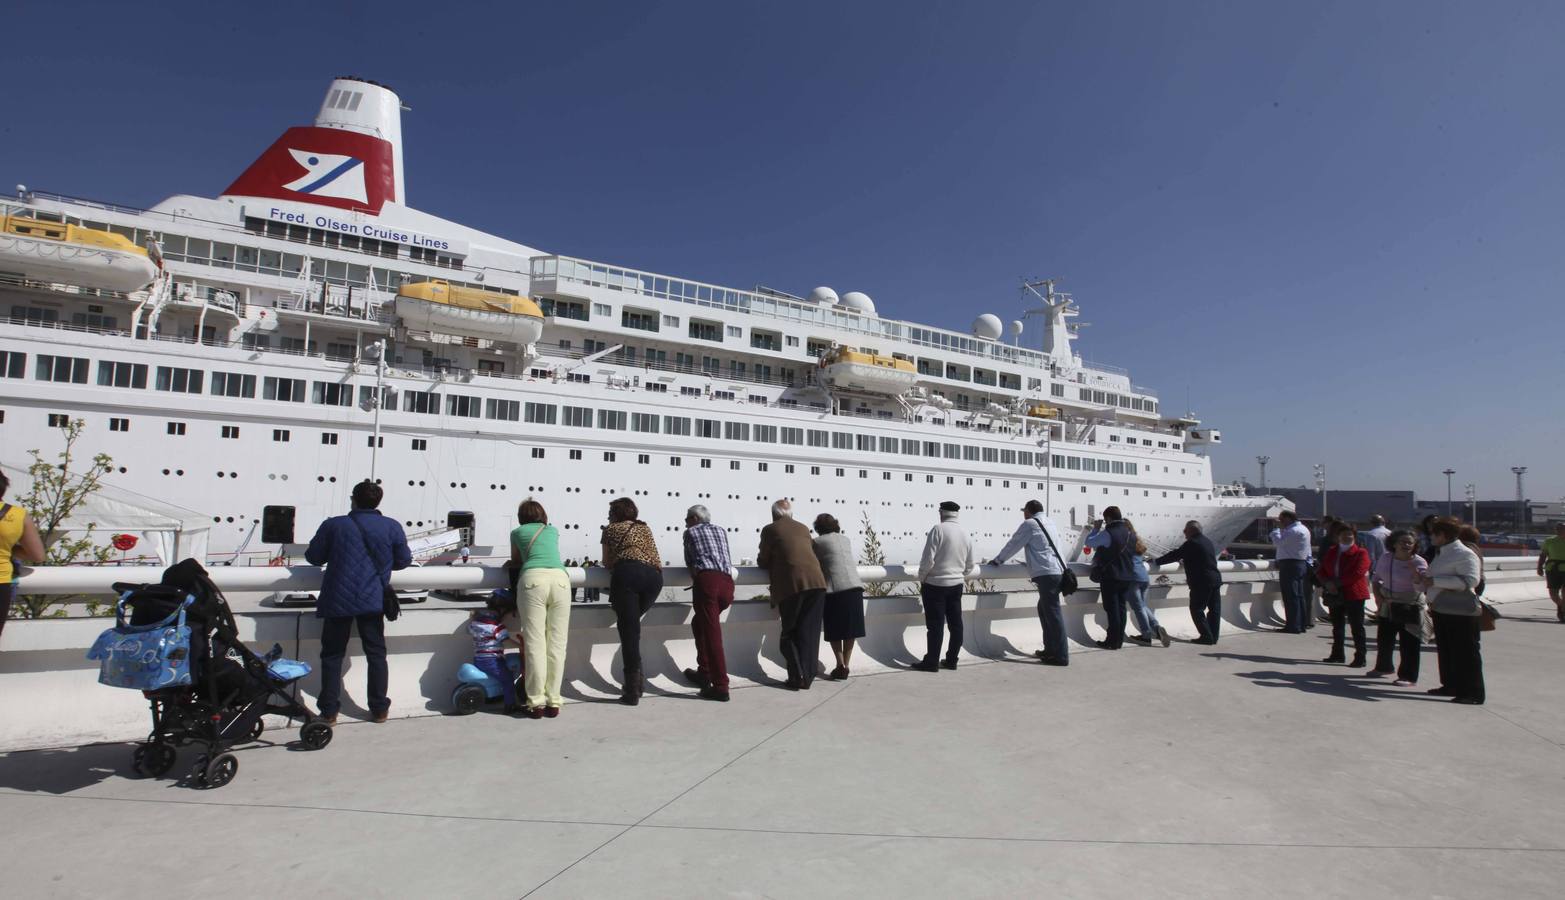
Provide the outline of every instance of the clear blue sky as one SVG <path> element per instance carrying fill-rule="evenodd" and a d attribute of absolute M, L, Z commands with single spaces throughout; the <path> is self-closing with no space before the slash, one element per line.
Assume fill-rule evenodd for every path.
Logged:
<path fill-rule="evenodd" d="M 1169 412 L 1189 405 L 1227 440 L 1215 456 L 1218 477 L 1255 476 L 1254 455 L 1269 453 L 1272 484 L 1299 485 L 1324 461 L 1337 488 L 1410 488 L 1443 498 L 1447 465 L 1489 497 L 1511 496 L 1510 465 L 1527 464 L 1533 499 L 1565 496 L 1565 392 L 1559 365 L 1565 340 L 1564 4 L 1547 2 L 961 2 L 840 2 L 528 3 L 13 4 L 6 12 L 10 83 L 0 102 L 0 177 L 42 189 L 144 205 L 174 193 L 216 194 L 288 125 L 308 124 L 330 76 L 349 72 L 392 84 L 404 97 L 408 198 L 413 205 L 541 248 L 743 287 L 761 283 L 801 293 L 818 284 L 869 292 L 884 314 L 965 329 L 978 311 L 1018 312 L 1018 276 L 1057 276 L 1084 306 L 1082 352 L 1158 390 Z"/>

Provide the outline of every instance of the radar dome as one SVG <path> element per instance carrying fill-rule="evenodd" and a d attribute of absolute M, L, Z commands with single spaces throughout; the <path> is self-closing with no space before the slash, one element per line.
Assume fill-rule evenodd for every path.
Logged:
<path fill-rule="evenodd" d="M 863 313 L 874 315 L 876 311 L 872 300 L 868 295 L 857 291 L 853 291 L 841 295 L 840 304 L 845 307 Z"/>
<path fill-rule="evenodd" d="M 1023 333 L 1024 327 L 1024 323 L 1020 320 L 1014 320 L 1010 323 L 1009 332 L 1013 338 L 1018 337 Z"/>
<path fill-rule="evenodd" d="M 829 287 L 824 286 L 820 286 L 813 289 L 809 294 L 807 300 L 812 303 L 827 305 L 836 305 L 839 301 L 837 293 Z"/>
<path fill-rule="evenodd" d="M 1004 327 L 1000 318 L 993 314 L 986 313 L 975 319 L 972 326 L 972 333 L 979 338 L 987 340 L 997 340 L 1001 335 Z"/>

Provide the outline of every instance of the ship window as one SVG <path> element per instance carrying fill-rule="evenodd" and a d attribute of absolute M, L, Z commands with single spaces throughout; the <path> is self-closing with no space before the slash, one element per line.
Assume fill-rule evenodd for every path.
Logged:
<path fill-rule="evenodd" d="M 321 443 L 324 445 L 338 445 L 339 434 L 332 432 L 323 432 L 321 435 Z"/>
<path fill-rule="evenodd" d="M 367 436 L 367 446 L 371 448 L 384 448 L 384 437 Z"/>
<path fill-rule="evenodd" d="M 961 445 L 947 443 L 943 445 L 943 454 L 944 458 L 953 459 L 957 459 L 961 458 Z"/>
<path fill-rule="evenodd" d="M 158 366 L 158 380 L 156 380 L 156 388 L 161 391 L 172 391 L 179 394 L 199 394 L 202 389 L 202 381 L 206 375 L 199 369 L 184 369 L 173 366 Z"/>
<path fill-rule="evenodd" d="M 728 337 L 738 338 L 743 336 L 743 328 L 738 326 L 728 325 L 725 330 Z"/>
<path fill-rule="evenodd" d="M 1008 465 L 1013 465 L 1017 463 L 1017 451 L 1007 449 L 1000 451 L 1000 463 Z M 1024 464 L 1031 465 L 1031 453 L 1026 453 L 1028 458 Z"/>
<path fill-rule="evenodd" d="M 974 480 L 971 478 L 966 478 L 965 481 L 967 486 L 971 486 L 974 484 Z"/>
<path fill-rule="evenodd" d="M 898 443 L 897 439 L 888 437 L 881 437 L 878 441 L 880 452 L 894 454 L 898 452 Z"/>
<path fill-rule="evenodd" d="M 616 460 L 616 453 L 612 451 L 607 451 L 603 453 L 603 461 L 608 462 L 612 462 Z"/>
<path fill-rule="evenodd" d="M 785 474 L 793 474 L 795 471 L 795 466 L 792 464 L 785 464 L 784 469 Z"/>
<path fill-rule="evenodd" d="M 583 452 L 579 449 L 572 449 L 568 451 L 568 459 L 576 461 L 582 460 L 583 456 Z"/>
<path fill-rule="evenodd" d="M 623 327 L 650 332 L 659 332 L 659 315 L 654 312 L 639 311 L 627 308 L 622 310 L 621 323 Z"/>
<path fill-rule="evenodd" d="M 804 440 L 804 433 L 803 429 L 795 427 L 781 427 L 781 443 L 788 445 L 802 445 Z"/>
<path fill-rule="evenodd" d="M 724 436 L 726 439 L 744 441 L 749 439 L 750 429 L 749 423 L 731 422 L 724 422 Z"/>
<path fill-rule="evenodd" d="M 427 451 L 427 439 L 413 438 L 411 441 L 411 449 L 415 451 Z"/>
<path fill-rule="evenodd" d="M 167 434 L 175 436 L 182 436 L 186 434 L 187 425 L 183 422 L 171 422 L 167 422 Z"/>
<path fill-rule="evenodd" d="M 671 466 L 682 466 L 682 461 L 680 457 L 675 456 L 670 458 L 669 462 Z"/>
<path fill-rule="evenodd" d="M 668 384 L 661 382 L 647 382 L 644 386 L 645 390 L 650 392 L 667 393 L 668 389 Z M 650 360 L 653 356 L 653 351 L 649 350 L 647 354 Z"/>
<path fill-rule="evenodd" d="M 377 405 L 374 388 L 370 386 L 360 386 L 359 391 L 359 405 L 366 409 L 374 409 Z M 396 406 L 392 389 L 388 386 L 382 386 L 378 406 L 383 409 L 395 410 Z"/>
<path fill-rule="evenodd" d="M 516 421 L 520 419 L 521 409 L 520 401 L 502 400 L 489 398 L 485 400 L 485 418 L 509 421 Z"/>
<path fill-rule="evenodd" d="M 874 435 L 859 434 L 855 438 L 857 450 L 863 452 L 874 452 L 876 444 Z"/>
<path fill-rule="evenodd" d="M 789 335 L 785 337 L 785 346 L 792 348 L 800 346 L 800 341 L 797 336 Z"/>
<path fill-rule="evenodd" d="M 968 445 L 963 447 L 963 459 L 969 461 L 978 461 L 980 458 L 980 448 L 974 446 Z"/>
<path fill-rule="evenodd" d="M 836 477 L 845 477 L 845 468 L 836 468 L 835 473 Z"/>
<path fill-rule="evenodd" d="M 312 403 L 344 407 L 353 405 L 353 386 L 348 384 L 333 383 L 316 381 L 312 383 Z"/>
<path fill-rule="evenodd" d="M 612 316 L 612 308 L 609 304 L 592 303 L 592 311 L 593 315 L 602 316 Z"/>
<path fill-rule="evenodd" d="M 741 465 L 739 461 L 730 461 L 730 470 L 739 470 Z"/>
<path fill-rule="evenodd" d="M 810 473 L 812 475 L 820 475 L 820 466 L 811 466 Z"/>
<path fill-rule="evenodd" d="M 475 418 L 480 416 L 481 408 L 481 398 L 473 396 L 452 394 L 447 396 L 447 414 L 453 416 Z"/>
<path fill-rule="evenodd" d="M 524 409 L 524 418 L 527 423 L 553 425 L 557 423 L 557 407 L 553 404 L 526 402 Z M 501 403 L 510 403 L 514 406 L 517 401 L 497 401 Z"/>
<path fill-rule="evenodd" d="M 710 469 L 712 460 L 704 458 L 700 460 L 700 467 L 706 469 Z"/>
<path fill-rule="evenodd" d="M 832 432 L 832 449 L 849 450 L 853 448 L 853 434 L 846 432 Z"/>
<path fill-rule="evenodd" d="M 691 436 L 691 423 L 690 418 L 674 416 L 663 416 L 664 433 L 671 435 L 686 436 Z"/>
<path fill-rule="evenodd" d="M 64 428 L 69 426 L 69 416 L 65 414 L 55 413 L 48 414 L 48 427 L 53 428 Z"/>
<path fill-rule="evenodd" d="M 1111 462 L 1112 474 L 1124 474 L 1124 462 L 1116 460 Z"/>
<path fill-rule="evenodd" d="M 934 475 L 926 475 L 926 483 L 934 483 Z"/>
<path fill-rule="evenodd" d="M 702 438 L 712 439 L 716 439 L 720 437 L 722 424 L 720 420 L 714 420 L 698 418 L 695 421 L 695 435 Z"/>
<path fill-rule="evenodd" d="M 700 388 L 691 386 L 681 386 L 680 390 L 681 396 L 696 397 L 700 397 L 703 393 Z"/>
<path fill-rule="evenodd" d="M 688 325 L 688 334 L 690 338 L 712 342 L 719 342 L 723 340 L 721 323 L 707 321 L 691 318 Z"/>
<path fill-rule="evenodd" d="M 544 448 L 531 448 L 531 458 L 536 459 L 540 459 L 545 458 L 545 452 Z"/>
<path fill-rule="evenodd" d="M 993 463 L 998 461 L 999 452 L 996 448 L 982 447 L 982 462 Z"/>
<path fill-rule="evenodd" d="M 439 397 L 435 392 L 406 391 L 402 393 L 403 403 L 403 411 L 424 414 L 440 414 Z"/>
<path fill-rule="evenodd" d="M 238 439 L 240 432 L 239 426 L 223 425 L 220 432 L 221 438 L 226 439 Z"/>
<path fill-rule="evenodd" d="M 26 353 L 18 351 L 8 351 L 0 350 L 0 378 L 20 379 L 25 377 Z"/>
<path fill-rule="evenodd" d="M 680 318 L 676 316 L 664 315 L 662 317 L 662 326 L 673 328 L 678 328 L 680 324 Z"/>
<path fill-rule="evenodd" d="M 660 431 L 659 415 L 644 413 L 632 413 L 631 418 L 631 431 L 656 434 Z"/>
<path fill-rule="evenodd" d="M 755 425 L 753 429 L 753 438 L 755 442 L 768 443 L 777 443 L 777 427 L 769 425 Z"/>
<path fill-rule="evenodd" d="M 567 406 L 562 407 L 564 415 L 564 425 L 572 427 L 591 428 L 593 421 L 593 410 L 589 408 Z"/>
<path fill-rule="evenodd" d="M 291 437 L 291 433 L 289 429 L 274 429 L 272 436 L 274 442 L 290 442 Z"/>
<path fill-rule="evenodd" d="M 114 417 L 109 418 L 109 430 L 112 432 L 124 432 L 129 430 L 130 423 L 128 418 Z"/>
<path fill-rule="evenodd" d="M 606 410 L 598 410 L 597 428 L 611 430 L 625 430 L 627 426 L 627 416 L 624 411 Z"/>
<path fill-rule="evenodd" d="M 101 386 L 110 386 L 122 388 L 145 388 L 147 379 L 147 365 L 104 360 L 99 362 L 97 384 Z"/>
<path fill-rule="evenodd" d="M 928 457 L 937 458 L 941 456 L 941 445 L 936 442 L 926 442 L 922 443 L 923 449 L 923 455 Z"/>
<path fill-rule="evenodd" d="M 305 382 L 301 379 L 282 378 L 268 376 L 263 378 L 263 399 L 287 402 L 305 402 Z"/>
<path fill-rule="evenodd" d="M 765 462 L 758 462 L 757 465 L 757 470 L 764 472 L 769 470 L 769 464 Z"/>
<path fill-rule="evenodd" d="M 715 390 L 711 393 L 714 399 L 732 401 L 736 399 L 736 395 L 733 391 Z"/>
<path fill-rule="evenodd" d="M 827 446 L 829 440 L 827 431 L 814 429 L 808 430 L 808 445 L 811 447 L 819 447 L 823 448 Z"/>

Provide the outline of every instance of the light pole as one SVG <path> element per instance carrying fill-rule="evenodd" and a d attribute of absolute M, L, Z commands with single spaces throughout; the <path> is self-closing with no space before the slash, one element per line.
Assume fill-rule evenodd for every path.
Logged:
<path fill-rule="evenodd" d="M 1328 512 L 1328 496 L 1327 491 L 1326 468 L 1326 464 L 1317 464 L 1313 466 L 1315 479 L 1315 483 L 1321 499 L 1321 518 L 1324 519 Z"/>
<path fill-rule="evenodd" d="M 1453 514 L 1452 493 L 1452 477 L 1455 473 L 1455 470 L 1448 467 L 1441 472 L 1447 477 L 1447 518 L 1451 518 Z"/>
<path fill-rule="evenodd" d="M 1270 456 L 1266 455 L 1257 455 L 1256 459 L 1259 465 L 1260 471 L 1260 485 L 1263 496 L 1267 490 L 1266 467 L 1270 460 Z"/>
<path fill-rule="evenodd" d="M 1476 505 L 1476 488 L 1474 483 L 1467 483 L 1464 488 L 1466 503 L 1469 508 L 1470 523 L 1476 528 L 1478 524 Z"/>
<path fill-rule="evenodd" d="M 1524 497 L 1523 476 L 1527 470 L 1527 466 L 1515 466 L 1510 468 L 1516 477 L 1516 511 L 1517 535 L 1525 534 L 1524 513 Z"/>

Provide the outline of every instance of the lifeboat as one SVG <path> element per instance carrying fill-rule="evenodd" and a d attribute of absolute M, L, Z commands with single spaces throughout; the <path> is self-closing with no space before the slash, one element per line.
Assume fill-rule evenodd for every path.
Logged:
<path fill-rule="evenodd" d="M 528 345 L 535 343 L 542 334 L 543 316 L 540 307 L 529 298 L 478 289 L 452 286 L 444 281 L 434 280 L 403 285 L 395 298 L 395 309 L 405 328 Z"/>
<path fill-rule="evenodd" d="M 835 348 L 822 355 L 820 365 L 825 380 L 835 388 L 884 395 L 901 395 L 913 386 L 917 379 L 917 372 L 911 362 L 887 356 L 844 348 Z"/>
<path fill-rule="evenodd" d="M 1033 404 L 1026 410 L 1026 415 L 1030 417 L 1044 419 L 1051 419 L 1058 418 L 1059 414 L 1059 409 L 1043 404 Z"/>
<path fill-rule="evenodd" d="M 116 233 L 27 217 L 7 215 L 0 222 L 0 271 L 17 273 L 30 280 L 131 293 L 155 279 L 159 267 L 142 247 Z"/>

